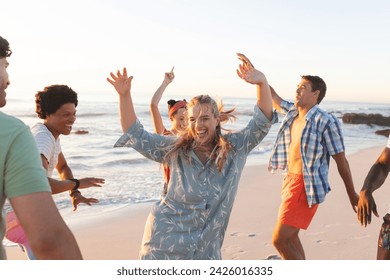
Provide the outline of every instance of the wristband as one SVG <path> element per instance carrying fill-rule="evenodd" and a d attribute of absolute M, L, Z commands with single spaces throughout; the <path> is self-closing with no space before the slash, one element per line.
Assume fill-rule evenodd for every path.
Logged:
<path fill-rule="evenodd" d="M 68 179 L 74 182 L 76 183 L 74 184 L 76 184 L 74 188 L 72 188 L 72 191 L 74 191 L 78 189 L 80 185 L 80 181 L 77 179 L 71 178 L 73 179 Z"/>
<path fill-rule="evenodd" d="M 70 197 L 74 197 L 76 194 L 80 194 L 82 193 L 78 190 L 74 190 L 70 191 Z"/>

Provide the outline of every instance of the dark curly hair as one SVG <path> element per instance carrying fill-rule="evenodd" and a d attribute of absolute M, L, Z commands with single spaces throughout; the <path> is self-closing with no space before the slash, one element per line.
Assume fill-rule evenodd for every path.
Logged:
<path fill-rule="evenodd" d="M 12 52 L 9 47 L 9 42 L 7 40 L 0 36 L 0 56 L 1 58 L 8 57 L 12 54 Z"/>
<path fill-rule="evenodd" d="M 53 85 L 51 86 L 45 87 L 43 91 L 39 91 L 35 96 L 36 98 L 35 103 L 36 101 L 36 112 L 39 118 L 44 119 L 49 115 L 54 113 L 63 105 L 67 103 L 73 103 L 76 108 L 78 104 L 77 93 L 69 87 L 65 85 Z"/>

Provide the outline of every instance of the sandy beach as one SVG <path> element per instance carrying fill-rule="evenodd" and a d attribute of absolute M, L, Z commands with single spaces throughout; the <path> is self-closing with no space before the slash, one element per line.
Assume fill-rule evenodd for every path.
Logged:
<path fill-rule="evenodd" d="M 390 180 L 386 181 L 383 187 L 374 193 L 380 218 L 374 218 L 371 224 L 366 229 L 360 226 L 350 204 L 343 184 L 333 160 L 331 160 L 330 179 L 332 190 L 328 195 L 326 201 L 321 205 L 311 225 L 307 231 L 301 231 L 300 235 L 306 254 L 307 259 L 316 260 L 368 260 L 376 258 L 376 245 L 379 229 L 382 222 L 381 218 L 389 208 L 390 202 Z M 246 167 L 242 175 L 236 200 L 223 246 L 223 260 L 248 260 L 265 259 L 269 256 L 278 254 L 271 244 L 271 238 L 274 224 L 276 220 L 280 199 L 280 192 L 283 175 L 279 172 L 273 175 L 268 172 L 265 165 Z M 80 221 L 68 224 L 77 240 L 85 259 L 90 260 L 120 260 L 137 259 L 145 222 L 152 203 L 143 203 L 122 208 L 114 211 L 90 215 L 87 220 Z M 363 150 L 358 153 L 347 156 L 351 168 L 356 191 L 359 191 L 369 169 L 385 146 Z M 25 259 L 24 255 L 18 247 L 7 247 L 8 259 L 15 260 Z"/>

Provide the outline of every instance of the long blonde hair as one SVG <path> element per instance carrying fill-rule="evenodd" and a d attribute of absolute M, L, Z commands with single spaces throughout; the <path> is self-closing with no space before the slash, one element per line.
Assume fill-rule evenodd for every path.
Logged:
<path fill-rule="evenodd" d="M 214 141 L 214 147 L 209 157 L 210 159 L 214 161 L 219 171 L 221 172 L 223 168 L 225 162 L 229 153 L 233 149 L 233 145 L 222 135 L 222 130 L 228 130 L 221 127 L 221 123 L 225 123 L 230 120 L 233 121 L 237 118 L 232 114 L 235 110 L 235 108 L 225 111 L 222 102 L 218 103 L 208 95 L 200 95 L 191 99 L 191 100 L 187 105 L 187 109 L 196 106 L 194 105 L 210 104 L 212 108 L 212 112 L 215 118 L 219 118 L 219 122 L 216 128 L 216 133 Z M 183 154 L 188 161 L 191 162 L 190 152 L 196 148 L 196 144 L 188 126 L 187 129 L 181 133 L 179 139 L 175 143 L 173 149 L 170 150 L 165 157 L 164 161 L 164 165 L 167 165 L 168 161 L 178 155 L 178 151 L 182 150 Z"/>

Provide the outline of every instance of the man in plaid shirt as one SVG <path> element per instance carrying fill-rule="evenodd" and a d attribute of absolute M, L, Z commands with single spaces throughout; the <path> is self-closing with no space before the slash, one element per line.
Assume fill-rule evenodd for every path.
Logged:
<path fill-rule="evenodd" d="M 328 179 L 329 161 L 331 155 L 337 164 L 338 171 L 344 183 L 351 204 L 355 213 L 359 197 L 355 191 L 348 162 L 345 156 L 345 149 L 339 121 L 332 115 L 320 109 L 318 105 L 324 97 L 326 92 L 326 84 L 319 76 L 303 76 L 297 88 L 294 103 L 285 101 L 271 88 L 273 99 L 273 106 L 281 113 L 286 115 L 278 132 L 269 163 L 269 170 L 273 172 L 280 168 L 289 171 L 283 180 L 282 195 L 282 201 L 279 211 L 278 219 L 274 230 L 272 240 L 273 244 L 283 259 L 305 259 L 305 254 L 298 235 L 301 229 L 307 229 L 316 212 L 318 205 L 324 201 L 326 195 L 330 190 Z"/>

